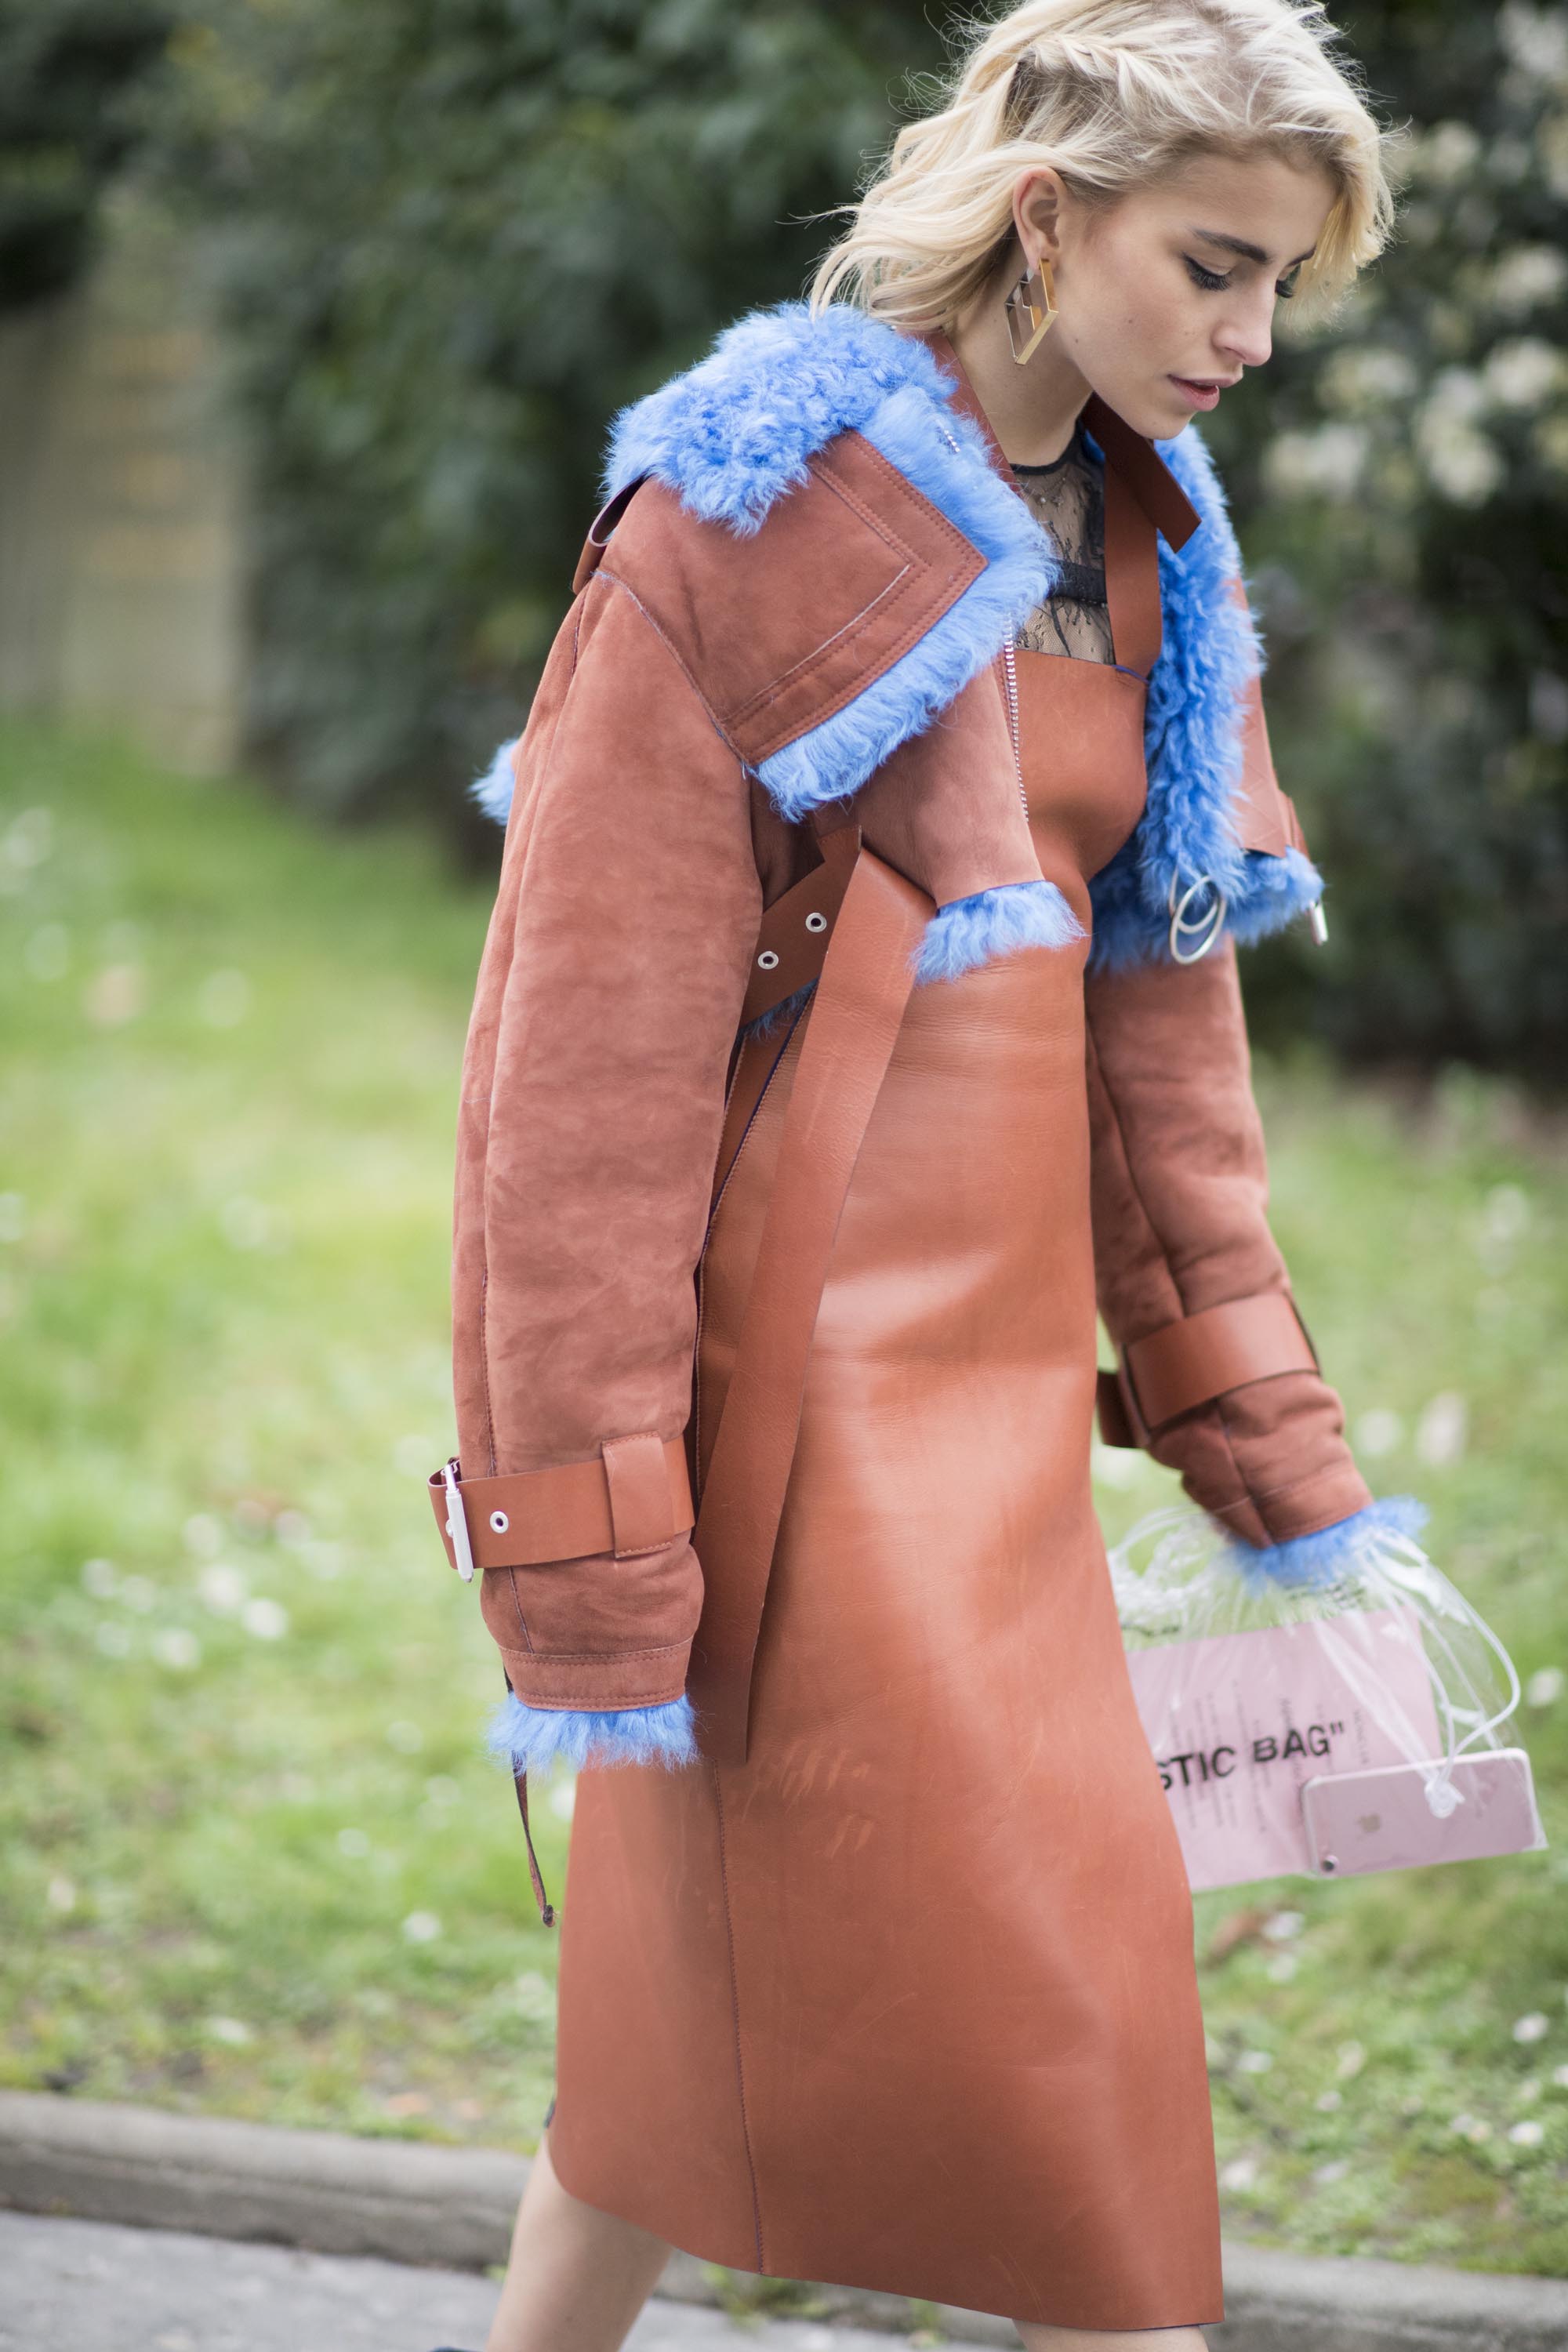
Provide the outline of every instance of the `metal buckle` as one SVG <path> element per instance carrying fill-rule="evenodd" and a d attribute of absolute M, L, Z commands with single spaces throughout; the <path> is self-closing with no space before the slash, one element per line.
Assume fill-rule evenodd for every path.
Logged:
<path fill-rule="evenodd" d="M 452 1541 L 458 1575 L 466 1581 L 471 1581 L 475 1573 L 475 1565 L 460 1488 L 458 1457 L 450 1457 L 444 1465 L 442 1475 L 447 1499 L 448 1516 L 446 1524 L 446 1532 Z"/>
<path fill-rule="evenodd" d="M 1178 897 L 1178 870 L 1173 868 L 1167 899 L 1170 914 L 1169 948 L 1173 960 L 1179 964 L 1193 964 L 1208 952 L 1220 934 L 1226 909 L 1226 896 L 1207 874 L 1202 875 Z M 1188 920 L 1187 910 L 1193 900 L 1205 891 L 1212 893 L 1212 904 L 1194 920 Z M 1204 933 L 1197 945 L 1184 951 L 1180 942 L 1184 936 L 1200 933 Z"/>

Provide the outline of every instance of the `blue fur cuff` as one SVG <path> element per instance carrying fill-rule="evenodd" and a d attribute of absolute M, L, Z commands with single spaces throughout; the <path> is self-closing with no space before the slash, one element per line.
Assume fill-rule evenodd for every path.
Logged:
<path fill-rule="evenodd" d="M 685 1696 L 661 1705 L 601 1711 L 558 1710 L 531 1707 L 510 1693 L 488 1726 L 487 1743 L 492 1754 L 513 1771 L 540 1770 L 557 1761 L 572 1766 L 659 1765 L 672 1768 L 699 1761 L 690 1702 Z"/>
<path fill-rule="evenodd" d="M 1427 1522 L 1427 1507 L 1412 1496 L 1380 1498 L 1329 1528 L 1261 1549 L 1233 1538 L 1230 1551 L 1246 1586 L 1255 1593 L 1273 1585 L 1304 1588 L 1329 1585 L 1355 1555 L 1365 1538 L 1382 1533 L 1413 1538 Z"/>
<path fill-rule="evenodd" d="M 473 780 L 468 788 L 469 794 L 484 813 L 503 825 L 508 822 L 513 792 L 512 756 L 516 747 L 516 738 L 511 738 L 499 744 L 487 769 Z"/>
<path fill-rule="evenodd" d="M 1023 947 L 1059 948 L 1085 936 L 1082 927 L 1056 884 L 1042 880 L 998 886 L 945 904 L 928 922 L 915 961 L 915 976 L 920 983 L 952 978 Z"/>

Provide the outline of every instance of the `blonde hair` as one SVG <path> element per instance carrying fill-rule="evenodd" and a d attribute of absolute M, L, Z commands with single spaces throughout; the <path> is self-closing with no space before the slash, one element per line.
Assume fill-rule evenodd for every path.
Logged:
<path fill-rule="evenodd" d="M 903 327 L 948 329 L 997 266 L 1013 234 L 1012 189 L 1022 172 L 1050 164 L 1081 200 L 1104 207 L 1202 153 L 1275 154 L 1327 171 L 1336 195 L 1317 248 L 1296 282 L 1308 310 L 1326 310 L 1386 241 L 1394 213 L 1382 131 L 1367 107 L 1356 68 L 1332 52 L 1339 38 L 1318 0 L 1026 0 L 996 22 L 977 24 L 940 109 L 902 129 L 859 203 L 844 207 L 852 224 L 822 260 L 810 292 L 813 311 L 845 299 Z"/>

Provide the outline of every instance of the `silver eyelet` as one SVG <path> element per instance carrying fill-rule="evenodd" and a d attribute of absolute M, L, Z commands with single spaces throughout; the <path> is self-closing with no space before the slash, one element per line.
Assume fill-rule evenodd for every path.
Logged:
<path fill-rule="evenodd" d="M 826 929 L 827 919 L 824 913 L 813 911 L 805 917 L 805 927 L 808 931 L 819 933 Z"/>
<path fill-rule="evenodd" d="M 777 967 L 780 961 L 778 952 L 769 950 L 765 950 L 758 955 L 756 961 L 758 968 L 764 971 L 771 971 Z"/>
<path fill-rule="evenodd" d="M 1209 875 L 1203 875 L 1178 895 L 1178 876 L 1173 870 L 1167 899 L 1170 911 L 1169 948 L 1173 960 L 1182 965 L 1193 964 L 1209 951 L 1220 935 L 1226 909 L 1226 897 Z M 1188 908 L 1205 892 L 1212 894 L 1212 902 L 1194 919 L 1188 919 Z M 1202 933 L 1197 945 L 1184 950 L 1182 939 Z"/>
<path fill-rule="evenodd" d="M 489 1526 L 495 1533 L 503 1534 L 509 1530 L 510 1521 L 507 1513 L 499 1509 L 489 1514 Z"/>

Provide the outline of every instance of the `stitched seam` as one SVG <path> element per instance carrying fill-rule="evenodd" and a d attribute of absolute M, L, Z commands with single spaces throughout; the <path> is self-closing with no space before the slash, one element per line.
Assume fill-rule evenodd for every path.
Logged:
<path fill-rule="evenodd" d="M 862 627 L 887 600 L 907 592 L 911 583 L 911 567 L 906 564 L 859 610 L 789 669 L 752 694 L 749 700 L 730 714 L 730 725 L 739 727 L 755 712 L 765 708 L 791 686 L 807 681 L 814 668 L 821 665 L 840 646 Z"/>
<path fill-rule="evenodd" d="M 481 1268 L 479 1342 L 489 1451 L 489 1475 L 496 1475 L 497 1453 L 488 1354 L 488 1261 Z"/>
<path fill-rule="evenodd" d="M 715 1805 L 721 1891 L 723 1899 L 731 1985 L 737 2086 L 742 2138 L 746 2157 L 752 2209 L 758 2274 L 766 2275 L 763 2227 L 758 2186 L 746 2099 L 734 1932 L 731 1904 L 721 1782 L 717 1764 L 710 1764 Z"/>
<path fill-rule="evenodd" d="M 963 577 L 960 566 L 939 576 L 902 635 L 879 655 L 870 673 L 854 679 L 803 722 L 785 719 L 773 734 L 763 738 L 750 755 L 753 764 L 765 760 L 778 750 L 805 735 L 849 706 L 872 685 L 879 681 L 952 611 L 987 567 L 984 557 L 955 595 L 951 593 L 953 582 Z"/>
<path fill-rule="evenodd" d="M 603 1649 L 583 1652 L 561 1652 L 553 1650 L 540 1650 L 531 1645 L 531 1653 L 540 1663 L 592 1664 L 609 1664 L 665 1657 L 676 1654 L 684 1654 L 689 1646 L 686 1641 L 629 1649 Z"/>
<path fill-rule="evenodd" d="M 918 583 L 918 572 L 932 568 L 819 457 L 808 461 L 810 472 L 896 555 L 903 559 L 900 569 L 875 598 L 789 669 L 759 689 L 731 715 L 731 724 L 737 726 L 794 682 L 805 679 L 836 646 L 853 634 L 889 596 Z M 942 524 L 968 554 L 976 551 L 933 506 Z M 896 468 L 890 468 L 901 489 L 908 487 Z M 881 456 L 867 444 L 875 457 Z"/>
<path fill-rule="evenodd" d="M 717 734 L 744 769 L 746 762 L 724 724 L 704 693 L 687 662 L 658 620 L 626 580 L 602 564 L 595 578 L 626 594 L 671 658 Z"/>
<path fill-rule="evenodd" d="M 533 1646 L 523 1614 L 516 1583 L 516 1570 L 509 1568 L 505 1573 L 525 1654 L 534 1655 Z"/>
<path fill-rule="evenodd" d="M 1085 991 L 1086 1030 L 1096 1075 L 1119 1144 L 1129 1187 L 1146 1227 L 1156 1246 L 1181 1315 L 1185 1316 L 1185 1300 L 1162 1235 L 1149 1210 L 1135 1174 L 1126 1130 L 1097 1044 L 1093 1007 Z M 1213 1413 L 1239 1491 L 1237 1500 L 1247 1497 L 1248 1491 L 1223 1412 L 1215 1413 L 1211 1405 L 1197 1410 Z M 1152 1454 L 1159 1439 L 1152 1434 L 1149 1451 Z"/>

